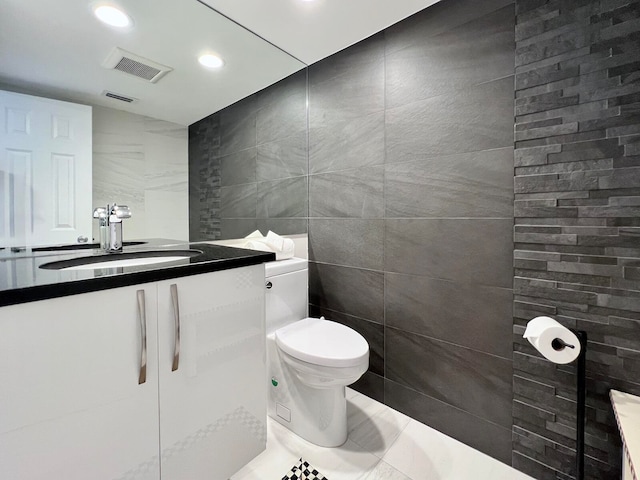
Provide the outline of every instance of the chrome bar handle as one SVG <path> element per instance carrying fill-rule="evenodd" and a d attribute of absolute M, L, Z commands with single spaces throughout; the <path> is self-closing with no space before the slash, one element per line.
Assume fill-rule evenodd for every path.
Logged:
<path fill-rule="evenodd" d="M 146 382 L 147 362 L 147 330 L 145 298 L 145 294 L 144 290 L 137 290 L 137 295 L 138 317 L 140 325 L 141 337 L 141 344 L 140 367 L 138 384 L 142 384 Z"/>
<path fill-rule="evenodd" d="M 180 344 L 180 317 L 177 285 L 175 284 L 170 285 L 170 289 L 172 300 L 174 319 L 175 332 L 174 335 L 174 354 L 172 367 L 172 371 L 177 371 L 179 366 Z"/>

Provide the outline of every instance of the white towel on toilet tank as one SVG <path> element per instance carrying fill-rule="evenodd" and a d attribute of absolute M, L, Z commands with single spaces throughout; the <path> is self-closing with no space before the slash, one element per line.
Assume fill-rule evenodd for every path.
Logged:
<path fill-rule="evenodd" d="M 256 230 L 244 238 L 248 240 L 244 245 L 245 248 L 256 250 L 274 252 L 276 255 L 276 260 L 282 260 L 294 257 L 294 249 L 295 245 L 292 239 L 283 237 L 271 231 L 268 231 L 267 236 L 263 237 L 260 231 Z"/>

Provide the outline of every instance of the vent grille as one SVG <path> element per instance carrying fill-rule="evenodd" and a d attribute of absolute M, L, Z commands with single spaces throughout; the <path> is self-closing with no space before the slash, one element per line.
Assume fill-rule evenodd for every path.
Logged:
<path fill-rule="evenodd" d="M 133 103 L 137 101 L 137 99 L 112 92 L 108 91 L 103 91 L 103 95 L 110 98 L 124 102 L 129 103 Z"/>
<path fill-rule="evenodd" d="M 117 70 L 142 79 L 155 83 L 172 70 L 172 68 L 153 61 L 132 53 L 119 48 L 116 46 L 102 64 L 105 68 Z"/>
<path fill-rule="evenodd" d="M 161 70 L 150 66 L 127 57 L 123 57 L 114 68 L 115 69 L 150 81 L 159 74 Z"/>

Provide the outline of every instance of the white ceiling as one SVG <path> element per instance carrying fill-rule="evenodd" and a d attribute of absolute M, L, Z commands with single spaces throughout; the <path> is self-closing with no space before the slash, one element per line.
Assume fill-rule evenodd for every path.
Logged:
<path fill-rule="evenodd" d="M 362 40 L 415 13 L 436 3 L 441 0 L 314 0 L 310 1 L 296 0 L 200 0 L 309 65 Z"/>
<path fill-rule="evenodd" d="M 284 51 L 309 64 L 334 53 L 438 1 L 434 0 L 316 0 L 310 3 L 299 0 L 201 0 L 224 15 L 218 14 L 196 0 L 115 0 L 107 2 L 120 6 L 134 19 L 134 27 L 123 31 L 104 25 L 93 16 L 92 8 L 99 0 L 63 0 L 49 1 L 3 0 L 0 4 L 0 88 L 93 105 L 101 105 L 188 125 L 305 67 Z M 155 84 L 100 66 L 115 46 L 175 69 Z M 204 52 L 216 52 L 226 60 L 225 67 L 217 71 L 204 70 L 197 62 L 197 57 Z M 136 103 L 128 104 L 101 96 L 104 89 L 138 99 Z M 241 24 L 278 47 L 269 44 L 235 23 Z"/>

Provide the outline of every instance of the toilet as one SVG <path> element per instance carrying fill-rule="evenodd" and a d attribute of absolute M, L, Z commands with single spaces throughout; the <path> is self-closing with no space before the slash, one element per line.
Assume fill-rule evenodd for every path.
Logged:
<path fill-rule="evenodd" d="M 266 264 L 266 309 L 268 405 L 268 415 L 303 438 L 317 445 L 330 448 L 341 445 L 347 440 L 347 423 L 345 387 L 355 382 L 367 371 L 369 362 L 369 347 L 364 337 L 347 326 L 322 318 L 308 318 L 308 265 L 305 259 L 293 258 Z"/>

